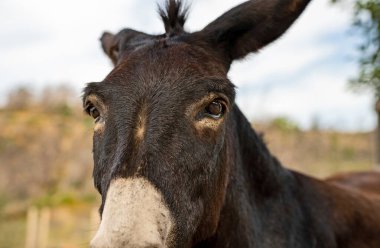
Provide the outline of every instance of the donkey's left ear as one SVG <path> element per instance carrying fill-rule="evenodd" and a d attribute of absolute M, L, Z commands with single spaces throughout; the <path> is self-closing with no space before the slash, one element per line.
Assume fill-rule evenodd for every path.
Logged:
<path fill-rule="evenodd" d="M 197 34 L 202 36 L 202 40 L 207 40 L 217 51 L 223 58 L 229 66 L 233 60 L 242 58 L 248 54 L 256 51 L 273 41 L 282 35 L 298 17 L 306 7 L 310 0 L 251 0 L 237 6 L 224 14 L 208 25 Z"/>

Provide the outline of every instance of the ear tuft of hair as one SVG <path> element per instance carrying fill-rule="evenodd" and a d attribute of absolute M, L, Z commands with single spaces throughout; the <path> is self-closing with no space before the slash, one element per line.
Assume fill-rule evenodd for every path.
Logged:
<path fill-rule="evenodd" d="M 172 36 L 177 35 L 184 32 L 184 25 L 186 21 L 188 14 L 188 6 L 184 6 L 183 2 L 180 0 L 167 0 L 165 5 L 165 9 L 164 9 L 159 6 L 159 14 L 164 24 L 167 37 L 168 36 Z"/>

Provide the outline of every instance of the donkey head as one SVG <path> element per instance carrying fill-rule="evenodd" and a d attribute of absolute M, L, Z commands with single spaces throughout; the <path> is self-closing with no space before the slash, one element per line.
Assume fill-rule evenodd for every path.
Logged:
<path fill-rule="evenodd" d="M 229 179 L 229 174 L 234 158 L 234 149 L 232 145 L 234 126 L 233 112 L 236 108 L 234 104 L 234 86 L 227 78 L 227 72 L 233 60 L 242 58 L 249 53 L 254 52 L 279 37 L 288 28 L 304 9 L 308 1 L 304 0 L 255 0 L 244 3 L 232 9 L 198 32 L 188 34 L 183 28 L 187 12 L 179 1 L 169 0 L 165 10 L 159 10 L 167 32 L 162 35 L 151 35 L 125 28 L 117 34 L 104 33 L 101 39 L 103 49 L 116 66 L 102 82 L 88 84 L 84 91 L 83 100 L 85 111 L 95 119 L 93 143 L 94 167 L 93 176 L 95 185 L 102 197 L 100 212 L 102 219 L 98 232 L 91 243 L 91 247 L 189 247 L 214 235 L 217 229 Z"/>

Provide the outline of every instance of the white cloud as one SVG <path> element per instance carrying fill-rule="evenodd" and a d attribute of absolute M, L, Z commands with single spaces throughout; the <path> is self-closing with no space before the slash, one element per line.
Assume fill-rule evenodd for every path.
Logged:
<path fill-rule="evenodd" d="M 373 111 L 371 107 L 373 103 L 372 99 L 366 95 L 358 95 L 348 91 L 346 82 L 344 76 L 338 75 L 330 75 L 324 74 L 319 71 L 315 73 L 307 75 L 307 77 L 300 79 L 302 83 L 297 84 L 297 87 L 282 87 L 273 89 L 268 92 L 255 94 L 255 93 L 246 94 L 239 92 L 238 103 L 246 114 L 253 119 L 269 119 L 278 116 L 285 116 L 295 121 L 300 124 L 302 128 L 309 128 L 317 118 L 321 127 L 339 129 L 348 131 L 359 130 L 369 130 L 374 128 L 375 118 Z"/>

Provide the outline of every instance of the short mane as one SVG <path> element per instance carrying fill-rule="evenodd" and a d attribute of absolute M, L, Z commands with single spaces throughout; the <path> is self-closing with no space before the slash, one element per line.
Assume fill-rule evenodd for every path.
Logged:
<path fill-rule="evenodd" d="M 166 34 L 168 36 L 172 36 L 177 35 L 184 32 L 184 25 L 186 21 L 188 14 L 188 6 L 185 6 L 181 0 L 167 0 L 165 5 L 165 9 L 161 8 L 161 6 L 159 6 L 159 14 L 161 18 L 164 23 Z"/>

